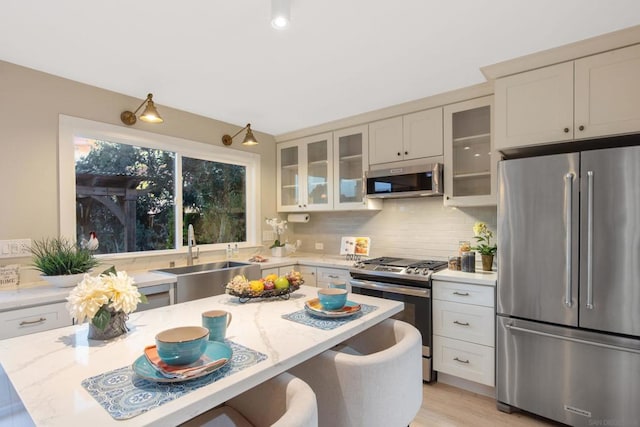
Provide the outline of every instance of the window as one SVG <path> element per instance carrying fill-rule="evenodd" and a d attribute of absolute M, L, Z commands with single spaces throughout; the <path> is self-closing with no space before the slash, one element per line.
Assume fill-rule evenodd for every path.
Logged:
<path fill-rule="evenodd" d="M 75 238 L 80 242 L 89 238 L 90 232 L 96 232 L 100 242 L 97 253 L 108 254 L 174 250 L 186 245 L 186 229 L 191 223 L 194 227 L 197 244 L 223 248 L 230 242 L 255 244 L 259 195 L 257 184 L 259 169 L 259 156 L 254 154 L 81 119 L 60 115 L 60 222 L 62 235 Z"/>

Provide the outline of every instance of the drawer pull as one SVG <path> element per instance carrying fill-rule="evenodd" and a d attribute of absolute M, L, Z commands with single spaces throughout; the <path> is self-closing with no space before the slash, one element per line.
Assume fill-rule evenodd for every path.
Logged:
<path fill-rule="evenodd" d="M 456 357 L 452 360 L 454 360 L 458 362 L 468 364 L 470 363 L 468 359 L 466 360 L 458 359 L 460 358 Z"/>
<path fill-rule="evenodd" d="M 328 275 L 329 278 L 337 279 L 340 277 L 337 275 L 330 275 L 332 274 Z"/>
<path fill-rule="evenodd" d="M 464 326 L 468 326 L 470 325 L 469 322 L 461 322 L 456 320 L 454 321 L 453 322 L 453 323 L 459 325 Z"/>
<path fill-rule="evenodd" d="M 461 292 L 455 291 L 454 290 L 453 295 L 464 296 L 469 296 L 469 293 L 467 292 Z"/>
<path fill-rule="evenodd" d="M 19 325 L 20 326 L 31 325 L 41 323 L 46 321 L 47 319 L 42 317 L 38 319 L 30 321 L 21 321 Z"/>

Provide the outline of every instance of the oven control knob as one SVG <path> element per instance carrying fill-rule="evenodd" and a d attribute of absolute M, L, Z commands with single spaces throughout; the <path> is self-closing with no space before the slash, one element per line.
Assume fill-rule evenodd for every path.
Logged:
<path fill-rule="evenodd" d="M 422 268 L 422 275 L 428 275 L 429 271 L 429 269 L 428 268 L 424 268 L 423 270 Z"/>
<path fill-rule="evenodd" d="M 405 272 L 407 273 L 405 274 L 412 274 L 413 272 L 413 268 L 409 267 L 410 268 L 407 268 Z"/>

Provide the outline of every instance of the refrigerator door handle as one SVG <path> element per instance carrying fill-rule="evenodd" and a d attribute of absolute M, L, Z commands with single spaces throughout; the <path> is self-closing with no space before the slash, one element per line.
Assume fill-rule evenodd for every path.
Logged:
<path fill-rule="evenodd" d="M 593 196 L 593 179 L 594 175 L 593 171 L 587 171 L 587 176 L 588 180 L 587 185 L 587 294 L 586 309 L 594 309 L 593 300 L 593 278 L 592 274 L 593 266 L 593 211 L 594 207 Z"/>
<path fill-rule="evenodd" d="M 571 293 L 572 277 L 572 241 L 573 219 L 573 209 L 572 205 L 573 199 L 573 185 L 574 173 L 567 173 L 565 176 L 565 202 L 566 224 L 566 256 L 567 258 L 566 263 L 565 278 L 566 282 L 565 297 L 564 303 L 566 307 L 572 307 L 572 297 Z"/>
<path fill-rule="evenodd" d="M 603 343 L 576 338 L 565 336 L 558 335 L 549 333 L 526 328 L 523 328 L 509 324 L 506 324 L 505 327 L 510 330 L 515 331 L 527 333 L 552 338 L 583 344 L 604 348 L 638 354 L 640 354 L 640 350 L 612 345 Z"/>

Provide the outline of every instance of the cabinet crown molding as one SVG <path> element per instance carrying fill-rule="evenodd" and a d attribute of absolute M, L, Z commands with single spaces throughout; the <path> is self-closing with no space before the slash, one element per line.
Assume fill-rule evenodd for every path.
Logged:
<path fill-rule="evenodd" d="M 554 48 L 537 52 L 491 65 L 481 67 L 481 71 L 488 81 L 507 76 L 581 58 L 604 52 L 621 48 L 640 43 L 640 24 L 613 32 L 575 42 Z"/>

